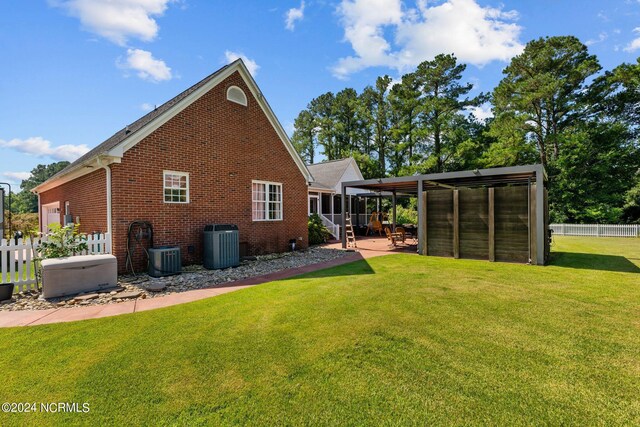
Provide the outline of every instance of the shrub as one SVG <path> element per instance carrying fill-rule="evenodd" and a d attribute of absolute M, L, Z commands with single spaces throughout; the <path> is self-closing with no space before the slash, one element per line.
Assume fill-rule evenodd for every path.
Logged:
<path fill-rule="evenodd" d="M 79 228 L 80 224 L 69 224 L 63 227 L 58 223 L 49 224 L 50 232 L 47 234 L 48 240 L 41 242 L 40 251 L 41 258 L 45 259 L 49 258 L 66 257 L 77 254 L 88 249 L 87 240 L 87 235 L 79 233 Z"/>
<path fill-rule="evenodd" d="M 11 216 L 12 234 L 17 231 L 22 231 L 25 235 L 31 230 L 38 229 L 39 221 L 37 213 L 23 213 L 19 214 L 14 214 Z"/>
<path fill-rule="evenodd" d="M 417 225 L 418 221 L 418 215 L 416 211 L 410 207 L 405 209 L 402 205 L 397 205 L 396 210 L 396 224 L 400 225 L 405 224 L 413 224 Z"/>
<path fill-rule="evenodd" d="M 313 214 L 309 216 L 308 223 L 309 244 L 317 244 L 324 243 L 331 235 L 328 229 L 324 226 L 320 217 L 318 214 Z"/>

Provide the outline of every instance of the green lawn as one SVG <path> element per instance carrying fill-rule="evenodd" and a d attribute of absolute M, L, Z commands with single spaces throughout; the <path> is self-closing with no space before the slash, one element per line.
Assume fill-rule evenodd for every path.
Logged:
<path fill-rule="evenodd" d="M 0 352 L 6 369 L 0 382 L 2 402 L 89 402 L 89 414 L 0 414 L 0 425 L 52 424 L 130 425 L 134 424 L 207 425 L 211 424 L 404 425 L 460 424 L 525 425 L 640 425 L 640 239 L 592 239 L 555 237 L 554 266 L 542 267 L 402 255 L 393 255 L 347 265 L 167 309 L 77 323 L 0 330 Z"/>

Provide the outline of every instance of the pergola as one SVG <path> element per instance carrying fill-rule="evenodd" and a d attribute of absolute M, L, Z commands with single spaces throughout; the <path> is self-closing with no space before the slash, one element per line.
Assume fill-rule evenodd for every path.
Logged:
<path fill-rule="evenodd" d="M 418 197 L 418 253 L 426 256 L 427 226 L 427 193 L 439 190 L 452 190 L 453 215 L 454 221 L 453 231 L 454 246 L 458 243 L 455 239 L 459 239 L 459 229 L 457 225 L 458 205 L 458 189 L 488 189 L 488 195 L 491 222 L 493 220 L 493 205 L 494 189 L 503 187 L 524 186 L 528 187 L 527 210 L 530 248 L 535 247 L 535 252 L 530 258 L 535 257 L 535 264 L 543 264 L 546 259 L 546 225 L 547 211 L 545 190 L 546 172 L 541 164 L 440 173 L 344 182 L 342 186 L 342 223 L 345 224 L 346 202 L 346 188 L 355 188 L 370 192 L 362 196 L 382 196 L 387 195 L 391 197 L 393 210 L 392 223 L 394 230 L 396 223 L 396 198 L 404 196 Z M 491 239 L 495 229 L 494 223 L 490 222 L 488 235 Z M 342 233 L 342 247 L 346 248 L 346 233 Z M 536 241 L 531 245 L 531 239 Z"/>

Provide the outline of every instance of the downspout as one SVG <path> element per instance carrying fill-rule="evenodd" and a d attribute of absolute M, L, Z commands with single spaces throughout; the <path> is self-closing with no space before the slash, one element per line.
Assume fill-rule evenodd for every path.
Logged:
<path fill-rule="evenodd" d="M 109 235 L 109 253 L 111 253 L 113 249 L 112 220 L 112 199 L 111 195 L 112 191 L 111 180 L 111 170 L 109 165 L 104 165 L 98 156 L 97 162 L 99 166 L 106 170 L 106 192 L 107 214 L 107 232 Z"/>
<path fill-rule="evenodd" d="M 39 191 L 37 194 L 38 204 L 38 208 L 39 232 L 42 232 L 42 216 L 41 201 L 41 197 Z"/>

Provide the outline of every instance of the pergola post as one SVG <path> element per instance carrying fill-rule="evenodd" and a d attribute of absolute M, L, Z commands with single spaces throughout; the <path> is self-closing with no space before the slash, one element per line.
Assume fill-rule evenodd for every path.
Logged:
<path fill-rule="evenodd" d="M 341 202 L 341 215 L 342 223 L 341 238 L 342 248 L 346 250 L 346 233 L 345 231 L 346 217 L 345 213 L 346 209 L 346 197 L 345 193 L 347 187 L 343 184 L 342 183 Z"/>
<path fill-rule="evenodd" d="M 542 165 L 536 165 L 536 195 L 535 199 L 536 207 L 536 236 L 537 242 L 536 246 L 537 258 L 536 260 L 538 265 L 544 265 L 545 261 L 545 238 L 546 236 L 544 206 L 544 171 Z"/>
<path fill-rule="evenodd" d="M 396 192 L 395 189 L 392 193 L 392 229 L 394 233 L 396 230 L 396 200 L 397 202 L 396 196 Z"/>
<path fill-rule="evenodd" d="M 423 191 L 423 181 L 419 179 L 418 184 L 417 198 L 418 212 L 418 254 L 422 255 L 426 255 L 426 192 Z"/>

